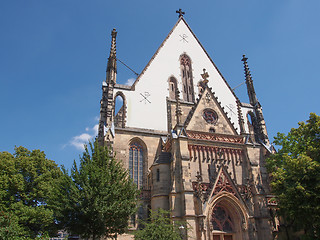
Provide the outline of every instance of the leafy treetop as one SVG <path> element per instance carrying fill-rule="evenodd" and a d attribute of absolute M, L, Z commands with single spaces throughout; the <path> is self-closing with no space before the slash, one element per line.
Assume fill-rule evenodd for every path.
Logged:
<path fill-rule="evenodd" d="M 157 211 L 151 211 L 150 222 L 141 221 L 143 228 L 135 233 L 135 239 L 140 240 L 181 240 L 183 236 L 187 230 L 187 224 L 179 222 L 178 221 L 174 223 L 171 221 L 169 212 L 162 209 L 158 209 Z"/>
<path fill-rule="evenodd" d="M 314 239 L 320 237 L 320 117 L 311 112 L 308 122 L 299 122 L 299 128 L 292 128 L 288 134 L 279 133 L 275 139 L 274 143 L 280 147 L 277 153 L 271 156 L 267 161 L 267 166 L 268 170 L 271 174 L 271 187 L 273 192 L 277 197 L 279 209 L 279 214 L 284 218 L 286 222 L 296 230 L 303 229 L 305 233 L 305 238 Z"/>
<path fill-rule="evenodd" d="M 75 161 L 71 173 L 70 177 L 65 169 L 64 172 L 64 180 L 61 185 L 59 193 L 55 196 L 60 199 L 60 206 L 56 210 L 58 219 L 62 227 L 73 234 L 77 234 L 85 238 L 98 239 L 103 236 L 108 237 L 116 237 L 116 235 L 124 233 L 128 225 L 128 218 L 136 212 L 137 199 L 139 192 L 121 163 L 114 158 L 106 147 L 99 146 L 97 142 L 89 143 L 89 148 L 86 146 L 78 167 Z"/>
<path fill-rule="evenodd" d="M 9 224 L 7 228 L 16 229 L 20 229 L 15 231 L 20 236 L 35 238 L 45 232 L 55 232 L 57 226 L 56 225 L 52 208 L 52 197 L 56 185 L 62 175 L 60 168 L 52 160 L 48 160 L 43 152 L 39 150 L 34 150 L 30 151 L 23 147 L 16 147 L 14 155 L 4 151 L 0 153 L 0 208 L 3 224 Z"/>

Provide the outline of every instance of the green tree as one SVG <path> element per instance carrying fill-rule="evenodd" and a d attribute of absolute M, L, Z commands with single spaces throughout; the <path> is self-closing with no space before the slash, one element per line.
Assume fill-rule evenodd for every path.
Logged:
<path fill-rule="evenodd" d="M 304 237 L 307 239 L 320 239 L 320 117 L 311 112 L 308 122 L 299 122 L 299 128 L 292 128 L 288 135 L 279 132 L 275 139 L 274 143 L 280 147 L 277 153 L 271 156 L 267 161 L 267 167 L 271 175 L 271 187 L 274 194 L 276 195 L 279 209 L 278 213 L 285 221 L 290 226 L 297 230 L 301 229 L 304 230 Z"/>
<path fill-rule="evenodd" d="M 85 238 L 97 239 L 103 236 L 110 237 L 116 237 L 116 235 L 124 233 L 127 228 L 129 216 L 135 213 L 139 191 L 128 175 L 128 172 L 123 168 L 121 163 L 112 157 L 110 152 L 107 148 L 99 146 L 97 142 L 89 143 L 90 152 L 87 145 L 81 158 L 79 168 L 75 161 L 71 171 L 70 177 L 64 169 L 64 180 L 59 195 L 57 195 L 60 199 L 60 208 L 55 212 L 59 213 L 58 218 L 62 226 L 73 234 L 79 235 Z"/>
<path fill-rule="evenodd" d="M 12 237 L 16 232 L 21 236 L 29 237 L 34 239 L 46 232 L 54 232 L 56 229 L 56 225 L 53 211 L 51 205 L 52 204 L 51 197 L 54 192 L 55 186 L 62 174 L 61 170 L 52 160 L 48 160 L 43 152 L 39 150 L 30 151 L 23 147 L 16 147 L 14 155 L 4 151 L 0 153 L 0 207 L 2 222 L 8 226 L 7 230 L 12 230 Z"/>
<path fill-rule="evenodd" d="M 148 222 L 142 221 L 141 223 L 144 229 L 138 230 L 135 234 L 135 239 L 140 240 L 182 240 L 182 235 L 186 233 L 187 227 L 186 223 L 176 222 L 173 224 L 170 218 L 170 212 L 162 209 L 158 209 L 157 211 L 151 211 L 150 221 Z"/>
<path fill-rule="evenodd" d="M 7 240 L 15 240 L 20 238 L 22 229 L 18 222 L 16 218 L 17 217 L 10 214 L 11 213 L 6 213 L 3 211 L 1 211 L 0 214 L 0 239 Z"/>

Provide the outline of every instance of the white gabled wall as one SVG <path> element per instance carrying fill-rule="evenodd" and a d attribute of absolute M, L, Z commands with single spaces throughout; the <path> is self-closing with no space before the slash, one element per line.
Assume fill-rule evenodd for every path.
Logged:
<path fill-rule="evenodd" d="M 197 84 L 201 77 L 204 67 L 209 75 L 209 85 L 227 112 L 230 110 L 224 106 L 232 104 L 234 113 L 228 115 L 239 132 L 239 128 L 235 97 L 199 43 L 183 20 L 179 20 L 177 24 L 145 71 L 140 77 L 138 82 L 135 83 L 135 91 L 123 91 L 126 97 L 127 105 L 127 117 L 126 126 L 129 127 L 149 129 L 167 131 L 167 120 L 166 97 L 169 96 L 168 83 L 169 76 L 173 76 L 177 79 L 180 92 L 182 91 L 182 81 L 180 71 L 180 65 L 179 58 L 184 52 L 189 56 L 192 62 L 194 91 L 196 99 L 198 95 L 198 89 Z M 151 103 L 144 99 L 142 95 L 146 95 L 150 94 L 147 98 Z M 186 36 L 187 43 L 181 36 Z M 182 92 L 179 97 L 182 98 Z"/>

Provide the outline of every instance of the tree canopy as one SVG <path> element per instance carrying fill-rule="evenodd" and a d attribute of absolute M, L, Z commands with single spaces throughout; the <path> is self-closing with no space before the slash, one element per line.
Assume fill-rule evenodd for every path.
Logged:
<path fill-rule="evenodd" d="M 299 122 L 299 128 L 292 128 L 288 134 L 279 133 L 275 139 L 274 143 L 280 147 L 279 151 L 267 159 L 267 167 L 271 175 L 271 184 L 272 192 L 276 195 L 279 209 L 279 214 L 284 218 L 286 222 L 297 230 L 304 230 L 304 237 L 308 239 L 318 239 L 320 236 L 320 117 L 311 112 L 309 119 L 305 122 Z"/>
<path fill-rule="evenodd" d="M 103 236 L 108 237 L 116 237 L 116 235 L 124 233 L 128 225 L 128 220 L 131 215 L 135 213 L 137 204 L 137 199 L 139 192 L 126 171 L 120 162 L 116 161 L 107 148 L 99 146 L 97 142 L 89 143 L 89 149 L 86 145 L 85 150 L 80 159 L 80 163 L 79 168 L 74 161 L 70 176 L 64 169 L 64 180 L 61 185 L 59 193 L 55 196 L 60 199 L 60 206 L 56 209 L 57 217 L 61 224 L 61 226 L 73 234 L 76 234 L 86 238 L 97 239 Z"/>
<path fill-rule="evenodd" d="M 135 233 L 135 239 L 140 240 L 181 240 L 184 233 L 185 235 L 188 226 L 184 223 L 177 222 L 173 224 L 170 218 L 170 212 L 162 209 L 158 209 L 157 211 L 151 211 L 151 216 L 148 222 L 144 221 L 141 222 L 143 228 Z"/>
<path fill-rule="evenodd" d="M 34 150 L 30 151 L 23 147 L 16 147 L 14 154 L 3 152 L 0 153 L 0 219 L 1 225 L 0 234 L 7 234 L 7 236 L 23 238 L 28 237 L 34 239 L 46 232 L 50 233 L 55 231 L 57 226 L 55 220 L 51 204 L 56 185 L 62 175 L 60 168 L 52 160 L 48 160 L 43 152 L 39 150 Z M 15 239 L 7 237 L 3 239 Z"/>

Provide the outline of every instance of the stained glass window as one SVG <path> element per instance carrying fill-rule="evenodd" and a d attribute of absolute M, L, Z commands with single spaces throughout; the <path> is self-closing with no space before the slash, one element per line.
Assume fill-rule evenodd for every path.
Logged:
<path fill-rule="evenodd" d="M 189 57 L 185 54 L 183 54 L 180 58 L 180 65 L 182 74 L 183 90 L 183 100 L 190 102 L 194 102 L 194 88 L 193 83 L 192 70 L 191 61 Z"/>
<path fill-rule="evenodd" d="M 205 109 L 203 112 L 203 117 L 206 122 L 211 124 L 215 124 L 217 122 L 218 118 L 217 114 L 214 110 L 210 109 Z"/>
<path fill-rule="evenodd" d="M 212 214 L 212 218 L 211 222 L 214 230 L 217 230 L 227 232 L 233 232 L 234 226 L 233 228 L 233 223 L 230 215 L 225 207 L 220 205 L 217 205 L 214 209 Z"/>
<path fill-rule="evenodd" d="M 132 143 L 134 144 L 130 144 L 129 153 L 129 174 L 132 179 L 133 177 L 134 183 L 139 187 L 137 188 L 141 188 L 143 184 L 143 150 L 141 145 L 137 143 Z"/>
<path fill-rule="evenodd" d="M 175 99 L 176 90 L 177 86 L 177 81 L 174 77 L 170 77 L 169 84 L 169 98 L 171 99 Z"/>

